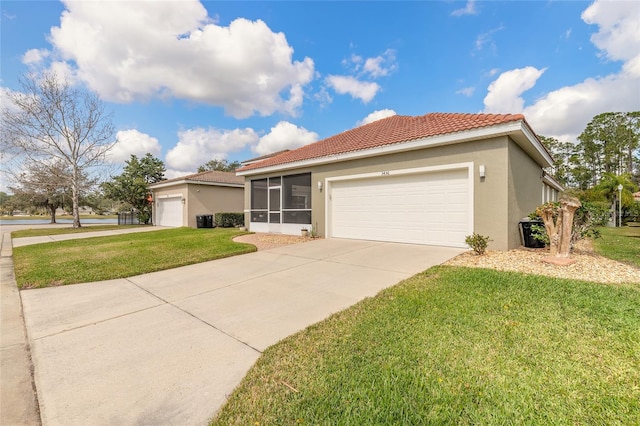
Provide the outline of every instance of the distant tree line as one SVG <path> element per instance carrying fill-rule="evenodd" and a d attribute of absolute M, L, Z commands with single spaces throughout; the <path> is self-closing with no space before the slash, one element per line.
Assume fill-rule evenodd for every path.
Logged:
<path fill-rule="evenodd" d="M 554 157 L 554 165 L 548 172 L 566 188 L 567 192 L 588 203 L 598 203 L 607 207 L 619 201 L 626 216 L 631 216 L 636 220 L 640 220 L 640 203 L 634 201 L 633 193 L 638 191 L 640 180 L 640 111 L 634 112 L 609 112 L 600 114 L 594 117 L 579 136 L 577 143 L 563 142 L 553 138 L 540 136 L 541 140 Z M 618 188 L 622 186 L 621 195 Z"/>

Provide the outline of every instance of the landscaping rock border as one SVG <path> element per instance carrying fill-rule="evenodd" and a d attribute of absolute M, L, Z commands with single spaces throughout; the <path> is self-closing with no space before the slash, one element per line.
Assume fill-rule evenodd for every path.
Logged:
<path fill-rule="evenodd" d="M 444 265 L 484 268 L 541 275 L 558 278 L 562 278 L 614 284 L 631 283 L 640 283 L 640 268 L 603 257 L 595 254 L 590 240 L 580 240 L 570 254 L 570 259 L 575 260 L 573 264 L 561 266 L 548 263 L 543 260 L 549 256 L 549 249 L 531 249 L 523 248 L 507 251 L 496 251 L 488 250 L 485 255 L 479 256 L 470 252 L 466 252 L 448 261 Z"/>

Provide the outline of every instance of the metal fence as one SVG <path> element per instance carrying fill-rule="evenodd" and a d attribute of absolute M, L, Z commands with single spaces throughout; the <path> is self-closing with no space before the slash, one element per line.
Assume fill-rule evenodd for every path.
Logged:
<path fill-rule="evenodd" d="M 118 225 L 135 225 L 139 224 L 139 220 L 137 214 L 138 213 L 128 212 L 120 212 L 122 213 L 118 213 Z"/>

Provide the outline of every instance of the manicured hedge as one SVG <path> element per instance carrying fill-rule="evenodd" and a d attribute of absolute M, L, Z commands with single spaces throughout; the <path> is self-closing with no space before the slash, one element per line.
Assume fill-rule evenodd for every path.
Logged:
<path fill-rule="evenodd" d="M 215 213 L 215 222 L 216 226 L 221 227 L 231 227 L 244 226 L 244 213 L 223 212 L 225 213 Z"/>

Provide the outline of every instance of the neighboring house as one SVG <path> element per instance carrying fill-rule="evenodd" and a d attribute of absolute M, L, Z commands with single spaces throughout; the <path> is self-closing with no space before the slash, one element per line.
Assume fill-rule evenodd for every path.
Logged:
<path fill-rule="evenodd" d="M 302 228 L 314 229 L 319 236 L 462 247 L 466 236 L 474 232 L 491 237 L 490 248 L 504 250 L 521 246 L 519 222 L 544 202 L 557 199 L 562 187 L 542 170 L 552 165 L 552 158 L 522 115 L 433 113 L 422 116 L 394 116 L 379 120 L 308 145 L 248 164 L 235 172 L 245 178 L 245 222 L 251 231 L 299 234 Z"/>
<path fill-rule="evenodd" d="M 182 227 L 180 226 L 197 227 L 196 215 L 213 215 L 219 212 L 242 212 L 244 208 L 244 179 L 231 172 L 208 171 L 163 181 L 150 185 L 153 202 L 153 224 L 161 226 Z"/>

